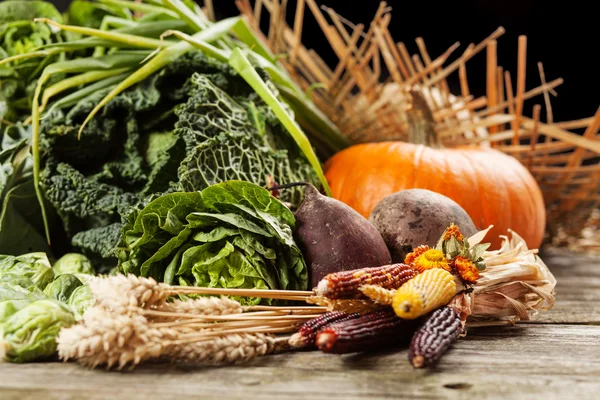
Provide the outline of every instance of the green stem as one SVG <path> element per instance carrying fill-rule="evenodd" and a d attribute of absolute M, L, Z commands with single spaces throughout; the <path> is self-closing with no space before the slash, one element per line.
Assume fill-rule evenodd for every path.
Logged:
<path fill-rule="evenodd" d="M 59 28 L 63 30 L 82 34 L 112 41 L 113 42 L 136 46 L 136 47 L 154 49 L 162 45 L 161 41 L 159 40 L 148 38 L 141 36 L 124 33 L 117 33 L 90 28 L 61 24 L 47 18 L 36 18 L 35 22 L 42 22 Z"/>
<path fill-rule="evenodd" d="M 238 72 L 262 99 L 270 107 L 303 152 L 316 173 L 327 195 L 331 197 L 331 191 L 327 181 L 322 170 L 321 165 L 314 152 L 308 139 L 296 122 L 287 112 L 282 106 L 279 101 L 270 90 L 240 49 L 234 49 L 229 60 L 230 65 Z"/>
<path fill-rule="evenodd" d="M 120 0 L 97 0 L 98 2 L 110 5 L 114 5 L 123 7 L 131 10 L 138 11 L 145 13 L 161 13 L 169 16 L 175 18 L 179 16 L 174 12 L 164 7 L 132 1 Z"/>
<path fill-rule="evenodd" d="M 89 114 L 81 126 L 78 135 L 80 136 L 87 123 L 112 99 L 120 93 L 135 84 L 141 81 L 165 66 L 173 62 L 178 58 L 192 49 L 192 45 L 184 41 L 171 45 L 165 48 L 141 67 L 105 96 L 95 108 Z M 223 20 L 200 32 L 192 36 L 193 39 L 207 42 L 215 40 L 232 29 L 230 28 L 240 19 L 236 17 Z"/>

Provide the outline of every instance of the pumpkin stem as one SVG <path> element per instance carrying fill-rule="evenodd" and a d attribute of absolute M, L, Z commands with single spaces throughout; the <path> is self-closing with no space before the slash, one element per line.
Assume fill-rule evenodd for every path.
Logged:
<path fill-rule="evenodd" d="M 412 97 L 412 107 L 407 111 L 407 115 L 409 123 L 408 138 L 410 143 L 425 145 L 436 148 L 442 147 L 435 129 L 435 123 L 433 114 L 426 100 L 421 92 L 416 90 L 411 90 L 410 93 Z"/>

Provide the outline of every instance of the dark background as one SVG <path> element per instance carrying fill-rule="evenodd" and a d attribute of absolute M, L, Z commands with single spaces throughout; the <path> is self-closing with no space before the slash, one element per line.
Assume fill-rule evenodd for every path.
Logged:
<path fill-rule="evenodd" d="M 540 84 L 537 61 L 543 62 L 547 81 L 562 77 L 566 81 L 556 89 L 559 97 L 551 97 L 555 121 L 571 120 L 592 116 L 600 104 L 600 78 L 598 58 L 600 51 L 600 31 L 598 27 L 598 15 L 594 10 L 594 2 L 574 1 L 551 2 L 539 0 L 490 0 L 445 2 L 388 0 L 387 4 L 393 8 L 390 30 L 395 41 L 403 41 L 411 54 L 419 53 L 414 39 L 419 36 L 423 37 L 433 60 L 456 41 L 460 41 L 461 47 L 453 56 L 461 54 L 470 42 L 478 43 L 500 26 L 506 28 L 506 33 L 498 39 L 498 64 L 511 72 L 514 87 L 516 85 L 518 35 L 528 36 L 527 51 L 527 90 L 532 89 Z M 317 0 L 318 4 L 329 6 L 351 21 L 368 25 L 372 19 L 379 4 L 379 0 Z M 332 51 L 313 18 L 305 18 L 303 42 L 307 47 L 314 48 L 327 63 L 337 59 L 326 55 Z M 485 68 L 486 56 L 484 50 L 469 61 L 467 70 L 471 92 L 476 96 L 485 95 Z M 239 14 L 233 0 L 213 0 L 218 18 Z M 534 103 L 544 104 L 541 96 L 525 103 L 525 113 L 530 115 Z M 460 93 L 456 72 L 448 79 L 453 93 Z M 288 18 L 290 22 L 295 8 L 296 0 L 288 0 Z M 69 0 L 54 0 L 55 4 L 63 9 L 69 4 Z"/>

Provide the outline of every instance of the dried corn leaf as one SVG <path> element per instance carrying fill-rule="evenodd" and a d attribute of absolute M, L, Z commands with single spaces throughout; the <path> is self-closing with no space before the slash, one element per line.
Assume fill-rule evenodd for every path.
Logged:
<path fill-rule="evenodd" d="M 463 320 L 466 320 L 467 326 L 498 325 L 513 324 L 520 320 L 528 320 L 535 316 L 539 310 L 548 310 L 554 305 L 556 280 L 535 250 L 528 250 L 524 240 L 516 233 L 510 230 L 511 238 L 503 236 L 503 244 L 499 250 L 485 252 L 484 256 L 487 266 L 471 292 L 462 292 L 453 299 L 451 305 L 459 311 Z M 482 231 L 468 240 L 472 244 L 480 242 L 484 237 L 481 233 L 488 231 Z"/>

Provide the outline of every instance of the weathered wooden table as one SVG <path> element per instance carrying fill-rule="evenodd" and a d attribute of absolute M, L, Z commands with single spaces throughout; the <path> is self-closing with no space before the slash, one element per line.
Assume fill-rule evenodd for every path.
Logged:
<path fill-rule="evenodd" d="M 566 253 L 551 253 L 541 255 L 558 279 L 556 304 L 552 310 L 541 314 L 536 321 L 521 323 L 514 327 L 473 329 L 447 353 L 436 370 L 414 370 L 407 361 L 407 350 L 401 351 L 339 356 L 313 352 L 289 353 L 265 357 L 244 366 L 212 368 L 197 368 L 161 365 L 148 365 L 129 372 L 90 371 L 75 364 L 45 363 L 18 365 L 0 363 L 0 399 L 105 399 L 116 398 L 137 399 L 174 398 L 183 399 L 193 397 L 224 399 L 293 399 L 420 398 L 456 398 L 600 399 L 600 258 Z"/>

